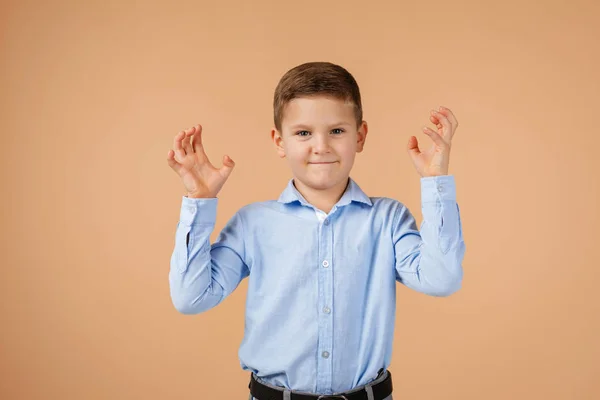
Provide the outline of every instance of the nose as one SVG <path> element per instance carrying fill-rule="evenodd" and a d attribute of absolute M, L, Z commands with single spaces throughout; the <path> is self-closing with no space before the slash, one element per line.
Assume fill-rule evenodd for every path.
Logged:
<path fill-rule="evenodd" d="M 328 153 L 330 150 L 329 135 L 325 134 L 318 134 L 314 136 L 313 147 L 313 152 L 316 154 L 321 154 Z"/>

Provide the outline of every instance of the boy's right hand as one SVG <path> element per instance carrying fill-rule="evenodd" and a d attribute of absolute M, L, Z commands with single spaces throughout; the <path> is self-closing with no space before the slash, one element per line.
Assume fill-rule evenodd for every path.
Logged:
<path fill-rule="evenodd" d="M 235 164 L 226 154 L 223 158 L 223 166 L 219 169 L 215 168 L 210 162 L 204 150 L 201 138 L 202 128 L 199 124 L 191 128 L 180 132 L 174 137 L 174 150 L 169 150 L 167 157 L 168 164 L 182 179 L 185 188 L 187 192 L 187 197 L 194 198 L 215 198 L 229 176 Z"/>

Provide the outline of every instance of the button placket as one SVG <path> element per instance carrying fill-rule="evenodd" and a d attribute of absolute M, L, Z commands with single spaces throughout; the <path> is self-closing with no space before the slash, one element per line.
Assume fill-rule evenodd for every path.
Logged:
<path fill-rule="evenodd" d="M 330 220 L 332 216 L 328 216 L 322 222 L 319 227 L 319 266 L 318 270 L 319 282 L 319 296 L 318 301 L 320 309 L 318 320 L 319 334 L 318 332 L 319 342 L 317 351 L 320 356 L 317 365 L 317 385 L 316 389 L 320 391 L 330 391 L 332 384 L 332 366 L 333 330 L 333 319 L 330 314 L 334 288 L 333 279 L 333 226 Z"/>

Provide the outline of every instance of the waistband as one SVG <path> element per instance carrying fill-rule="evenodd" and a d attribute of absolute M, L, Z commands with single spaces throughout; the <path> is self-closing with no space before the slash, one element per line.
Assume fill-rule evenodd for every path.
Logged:
<path fill-rule="evenodd" d="M 277 387 L 260 382 L 253 372 L 251 376 L 249 387 L 252 396 L 260 400 L 383 400 L 392 394 L 393 388 L 391 372 L 382 368 L 379 370 L 378 375 L 373 381 L 365 385 L 358 387 L 346 392 L 342 392 L 329 395 L 322 395 L 311 393 L 295 391 L 281 387 Z"/>

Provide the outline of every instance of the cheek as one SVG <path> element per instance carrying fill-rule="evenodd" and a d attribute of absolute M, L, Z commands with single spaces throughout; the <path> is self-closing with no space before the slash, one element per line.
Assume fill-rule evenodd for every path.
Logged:
<path fill-rule="evenodd" d="M 355 144 L 349 144 L 349 143 L 342 146 L 340 146 L 338 153 L 338 154 L 344 158 L 344 159 L 349 160 L 353 159 L 356 155 L 357 147 Z"/>
<path fill-rule="evenodd" d="M 289 146 L 286 150 L 287 157 L 292 161 L 303 161 L 307 159 L 308 150 L 305 146 L 295 145 L 293 146 Z"/>
<path fill-rule="evenodd" d="M 346 164 L 349 168 L 354 162 L 356 157 L 356 152 L 349 152 L 349 153 L 345 155 L 344 159 L 346 163 Z"/>

